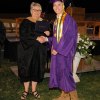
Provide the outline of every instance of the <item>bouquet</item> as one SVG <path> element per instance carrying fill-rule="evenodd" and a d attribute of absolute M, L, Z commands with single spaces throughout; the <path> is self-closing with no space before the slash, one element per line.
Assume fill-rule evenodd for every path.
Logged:
<path fill-rule="evenodd" d="M 85 56 L 86 57 L 91 55 L 91 50 L 95 48 L 95 43 L 89 39 L 90 38 L 86 35 L 81 35 L 78 33 L 77 47 L 76 51 L 81 55 Z"/>

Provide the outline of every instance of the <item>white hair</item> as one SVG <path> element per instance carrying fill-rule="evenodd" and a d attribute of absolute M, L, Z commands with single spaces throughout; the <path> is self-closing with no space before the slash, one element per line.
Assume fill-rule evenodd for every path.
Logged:
<path fill-rule="evenodd" d="M 36 6 L 40 7 L 42 11 L 42 7 L 39 3 L 33 2 L 32 2 L 30 6 L 30 12 L 32 12 L 33 7 Z"/>

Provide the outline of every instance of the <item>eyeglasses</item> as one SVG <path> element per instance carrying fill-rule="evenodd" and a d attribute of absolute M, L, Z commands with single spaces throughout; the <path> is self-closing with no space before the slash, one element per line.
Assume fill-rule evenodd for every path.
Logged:
<path fill-rule="evenodd" d="M 32 9 L 33 11 L 38 12 L 42 12 L 42 10 Z"/>

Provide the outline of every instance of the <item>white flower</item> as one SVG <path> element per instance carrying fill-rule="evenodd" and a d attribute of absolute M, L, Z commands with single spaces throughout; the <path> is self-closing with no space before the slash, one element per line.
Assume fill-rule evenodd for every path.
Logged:
<path fill-rule="evenodd" d="M 91 48 L 94 49 L 96 47 L 94 46 Z"/>
<path fill-rule="evenodd" d="M 77 48 L 81 49 L 81 46 L 80 46 Z"/>
<path fill-rule="evenodd" d="M 94 43 L 90 42 L 90 46 L 91 45 Z"/>

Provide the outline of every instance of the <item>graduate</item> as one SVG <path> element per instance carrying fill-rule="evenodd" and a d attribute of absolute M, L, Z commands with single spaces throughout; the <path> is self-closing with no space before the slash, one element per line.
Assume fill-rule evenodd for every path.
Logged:
<path fill-rule="evenodd" d="M 50 74 L 50 78 L 49 87 L 52 88 L 56 88 L 60 89 L 61 93 L 61 95 L 53 100 L 78 100 L 77 92 L 76 89 L 76 85 L 73 78 L 72 69 L 73 59 L 76 51 L 77 39 L 77 25 L 75 21 L 69 14 L 65 12 L 64 8 L 64 1 L 60 0 L 51 0 L 51 1 L 53 4 L 53 9 L 56 14 L 56 18 L 54 22 L 53 29 L 52 45 L 51 52 L 51 57 Z"/>

